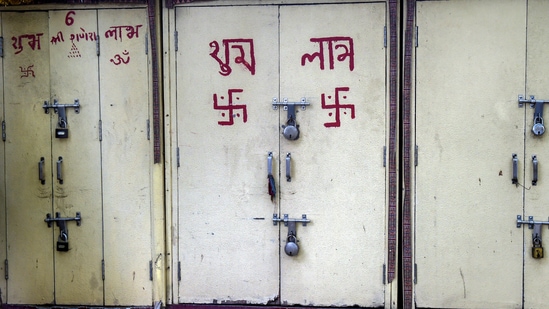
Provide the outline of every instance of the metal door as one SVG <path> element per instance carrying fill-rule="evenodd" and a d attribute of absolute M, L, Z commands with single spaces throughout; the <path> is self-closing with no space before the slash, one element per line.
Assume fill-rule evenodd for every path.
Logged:
<path fill-rule="evenodd" d="M 418 307 L 457 308 L 516 308 L 522 306 L 523 279 L 523 231 L 515 226 L 516 215 L 523 213 L 524 186 L 531 187 L 522 176 L 526 165 L 524 149 L 524 111 L 517 108 L 517 96 L 525 89 L 526 29 L 526 2 L 509 0 L 504 1 L 422 1 L 417 3 L 417 46 L 415 50 L 415 135 L 417 162 L 415 169 L 415 255 L 416 270 L 415 301 Z M 514 176 L 513 159 L 515 155 L 518 161 L 515 171 L 517 181 L 513 181 Z"/>
<path fill-rule="evenodd" d="M 151 256 L 149 154 L 147 134 L 148 100 L 148 68 L 146 51 L 146 10 L 109 11 L 93 10 L 58 10 L 46 12 L 2 12 L 3 36 L 12 40 L 5 50 L 4 74 L 10 77 L 4 80 L 6 132 L 6 148 L 7 262 L 9 266 L 6 302 L 25 304 L 107 305 L 145 305 L 151 302 L 151 285 L 149 277 Z M 68 232 L 68 251 L 56 250 L 65 239 L 60 239 L 63 223 Z M 111 78 L 130 78 L 132 83 L 121 90 Z M 119 145 L 140 159 L 128 159 L 126 153 L 117 153 Z M 139 240 L 144 249 L 136 250 L 129 238 Z M 116 223 L 122 220 L 126 233 L 120 233 Z M 137 217 L 132 222 L 145 224 L 127 225 L 126 217 Z M 104 34 L 104 45 L 100 46 L 97 39 Z M 133 284 L 119 285 L 121 278 Z M 129 262 L 125 257 L 129 252 L 134 258 Z M 47 218 L 58 220 L 46 224 Z M 74 219 L 63 222 L 58 218 Z"/>
<path fill-rule="evenodd" d="M 523 181 L 529 190 L 525 190 L 525 204 L 523 212 L 518 212 L 526 221 L 531 215 L 535 221 L 547 221 L 549 217 L 549 209 L 547 205 L 548 195 L 547 190 L 549 183 L 546 178 L 549 174 L 545 163 L 547 150 L 549 146 L 546 133 L 537 137 L 533 132 L 535 105 L 533 109 L 528 103 L 522 108 L 517 108 L 516 113 L 520 113 L 524 108 L 526 113 L 525 144 L 525 155 L 524 159 L 525 177 Z M 541 1 L 528 1 L 527 16 L 528 23 L 527 34 L 526 90 L 523 94 L 527 100 L 532 96 L 541 100 L 548 100 L 549 93 L 547 89 L 548 79 L 545 73 L 549 66 L 547 62 L 546 51 L 549 41 L 549 31 L 547 27 L 548 17 L 543 13 L 549 11 L 549 3 Z M 524 239 L 524 308 L 540 308 L 546 306 L 548 299 L 543 287 L 539 285 L 539 278 L 549 275 L 549 261 L 546 249 L 543 258 L 535 259 L 532 254 L 533 240 L 533 229 L 529 229 L 528 225 L 523 225 Z M 541 230 L 542 246 L 546 246 L 549 235 L 546 225 Z M 534 156 L 538 163 L 538 180 L 534 186 Z"/>
<path fill-rule="evenodd" d="M 174 156 L 177 167 L 177 240 L 175 250 L 178 254 L 177 291 L 180 303 L 255 304 L 271 304 L 321 306 L 383 306 L 385 299 L 383 277 L 385 238 L 386 173 L 383 164 L 383 149 L 386 137 L 385 70 L 386 50 L 384 46 L 385 3 L 355 3 L 338 5 L 184 6 L 176 8 L 177 138 Z M 287 256 L 284 251 L 288 238 L 288 228 L 282 223 L 273 224 L 273 214 L 278 218 L 301 219 L 304 213 L 311 222 L 306 226 L 297 223 L 298 256 Z M 298 140 L 286 140 L 281 133 L 289 124 L 300 131 Z M 288 110 L 296 110 L 293 121 L 288 121 Z M 343 19 L 355 20 L 351 28 Z M 302 97 L 307 106 L 301 110 Z"/>

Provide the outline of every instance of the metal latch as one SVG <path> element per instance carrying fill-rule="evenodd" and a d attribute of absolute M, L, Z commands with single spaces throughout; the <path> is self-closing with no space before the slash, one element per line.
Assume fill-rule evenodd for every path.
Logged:
<path fill-rule="evenodd" d="M 51 218 L 51 214 L 48 213 L 44 221 L 47 223 L 48 227 L 51 227 L 52 222 L 56 222 L 57 225 L 60 229 L 60 234 L 58 238 L 56 250 L 59 251 L 69 251 L 68 236 L 68 229 L 66 223 L 69 221 L 76 221 L 77 226 L 81 226 L 81 216 L 80 212 L 76 212 L 76 217 L 66 217 L 64 218 L 60 217 L 60 213 L 56 212 L 55 218 Z"/>
<path fill-rule="evenodd" d="M 276 225 L 280 222 L 284 222 L 284 225 L 288 227 L 288 231 L 287 242 L 285 246 L 285 253 L 290 256 L 296 256 L 299 251 L 299 247 L 297 243 L 296 222 L 300 222 L 304 227 L 312 220 L 307 219 L 306 214 L 303 214 L 301 219 L 289 218 L 288 214 L 284 214 L 284 218 L 279 218 L 277 214 L 273 214 L 273 224 Z"/>
<path fill-rule="evenodd" d="M 50 113 L 49 112 L 49 108 L 53 108 L 55 113 L 59 114 L 57 127 L 55 133 L 55 138 L 68 138 L 68 125 L 66 112 L 66 108 L 72 107 L 75 109 L 75 113 L 79 114 L 80 105 L 79 100 L 76 98 L 73 104 L 58 104 L 57 99 L 54 99 L 54 102 L 51 106 L 48 101 L 45 101 L 43 105 L 46 114 Z"/>
<path fill-rule="evenodd" d="M 529 216 L 527 220 L 522 220 L 522 215 L 517 215 L 517 228 L 520 228 L 522 224 L 528 224 L 529 229 L 533 229 L 532 238 L 532 257 L 536 259 L 543 258 L 543 251 L 542 242 L 541 229 L 542 225 L 549 225 L 549 221 L 534 221 L 533 216 Z"/>
<path fill-rule="evenodd" d="M 535 108 L 534 112 L 532 132 L 537 136 L 540 136 L 544 134 L 545 130 L 544 122 L 543 117 L 543 112 L 544 104 L 549 102 L 549 100 L 536 100 L 534 95 L 530 95 L 530 99 L 525 99 L 523 95 L 518 95 L 518 102 L 520 108 L 523 104 L 530 103 L 530 108 Z"/>
<path fill-rule="evenodd" d="M 283 102 L 279 102 L 277 98 L 273 98 L 272 102 L 272 106 L 274 110 L 278 110 L 278 106 L 283 106 L 283 109 L 288 112 L 288 119 L 286 125 L 282 125 L 283 133 L 284 137 L 289 140 L 295 140 L 299 138 L 299 126 L 296 122 L 296 115 L 295 106 L 301 106 L 302 110 L 306 110 L 306 106 L 311 104 L 306 102 L 306 98 L 301 98 L 301 102 L 289 102 L 287 98 L 283 98 Z"/>

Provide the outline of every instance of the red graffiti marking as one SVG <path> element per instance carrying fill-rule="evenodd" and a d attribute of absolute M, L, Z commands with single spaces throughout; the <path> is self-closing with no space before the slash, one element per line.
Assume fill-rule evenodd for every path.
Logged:
<path fill-rule="evenodd" d="M 134 37 L 138 38 L 139 36 L 139 28 L 143 26 L 144 25 L 129 26 L 131 25 L 124 25 L 122 26 L 111 26 L 110 29 L 105 31 L 105 38 L 113 38 L 114 40 L 118 40 L 122 41 L 123 39 L 123 35 L 122 30 L 125 29 L 126 33 L 126 37 L 129 39 L 133 39 Z"/>
<path fill-rule="evenodd" d="M 237 101 L 241 98 L 237 97 L 233 97 L 233 93 L 242 93 L 244 89 L 228 89 L 228 105 L 218 105 L 218 101 L 217 94 L 213 94 L 213 105 L 215 110 L 220 110 L 227 111 L 227 113 L 221 113 L 221 116 L 229 118 L 225 121 L 218 121 L 218 124 L 223 126 L 228 125 L 234 125 L 234 117 L 241 117 L 240 113 L 234 113 L 238 110 L 242 110 L 242 114 L 243 122 L 246 123 L 247 121 L 247 107 L 245 104 L 239 105 L 234 105 L 233 99 Z M 220 96 L 221 101 L 225 99 L 224 96 Z"/>
<path fill-rule="evenodd" d="M 80 27 L 81 32 L 75 33 L 70 34 L 70 39 L 73 44 L 75 40 L 77 42 L 81 41 L 97 41 L 98 37 L 96 32 L 86 32 L 85 28 Z"/>
<path fill-rule="evenodd" d="M 349 70 L 352 71 L 354 70 L 354 54 L 353 39 L 350 37 L 341 37 L 336 37 L 312 38 L 309 40 L 314 43 L 318 43 L 319 51 L 311 54 L 306 54 L 302 55 L 301 61 L 301 65 L 305 67 L 306 61 L 313 62 L 317 58 L 319 59 L 320 69 L 323 70 L 325 69 L 325 61 L 324 46 L 326 43 L 328 51 L 328 55 L 329 69 L 332 70 L 334 69 L 334 53 L 339 49 L 343 49 L 343 52 L 337 55 L 337 60 L 341 62 L 348 58 L 349 58 Z"/>
<path fill-rule="evenodd" d="M 335 122 L 330 122 L 324 123 L 324 127 L 341 127 L 340 114 L 340 109 L 351 109 L 351 119 L 355 119 L 355 108 L 354 104 L 340 104 L 340 92 L 345 92 L 349 91 L 349 87 L 335 87 L 335 95 L 334 99 L 335 103 L 330 105 L 326 104 L 326 98 L 325 93 L 321 94 L 321 105 L 322 109 L 335 109 Z M 342 96 L 341 99 L 347 99 L 347 96 Z M 329 116 L 331 116 L 334 114 L 330 111 Z M 331 99 L 332 97 L 328 95 L 328 99 Z M 343 113 L 346 114 L 346 112 Z"/>
<path fill-rule="evenodd" d="M 75 44 L 73 43 L 71 47 L 71 49 L 68 55 L 68 58 L 81 58 L 81 54 L 80 54 L 79 50 Z"/>
<path fill-rule="evenodd" d="M 127 50 L 123 50 L 125 51 L 121 54 L 124 56 L 128 56 L 124 59 L 120 54 L 116 54 L 110 61 L 111 62 L 115 65 L 119 65 L 123 63 L 124 64 L 128 64 L 130 60 L 129 52 Z"/>
<path fill-rule="evenodd" d="M 31 65 L 25 68 L 20 66 L 19 68 L 20 68 L 22 75 L 21 74 L 20 78 L 29 77 L 35 77 L 35 74 L 33 69 L 34 65 Z"/>
<path fill-rule="evenodd" d="M 234 63 L 238 64 L 242 64 L 245 68 L 251 72 L 251 75 L 255 75 L 255 60 L 253 39 L 224 39 L 222 41 L 224 49 L 224 61 L 218 55 L 220 48 L 219 43 L 216 41 L 209 42 L 209 46 L 214 50 L 210 52 L 210 56 L 216 60 L 219 63 L 220 69 L 219 73 L 224 76 L 231 75 L 232 69 L 229 64 L 231 59 L 230 53 L 232 49 L 237 50 L 238 54 L 234 59 Z M 248 55 L 250 59 L 246 59 Z"/>
<path fill-rule="evenodd" d="M 18 54 L 22 52 L 24 47 L 22 40 L 27 38 L 29 47 L 33 50 L 39 50 L 41 49 L 41 45 L 40 40 L 43 34 L 44 33 L 37 33 L 35 34 L 26 34 L 18 36 L 13 36 L 12 39 L 12 45 L 15 50 L 16 50 L 15 54 Z"/>
<path fill-rule="evenodd" d="M 72 15 L 76 15 L 76 12 L 74 11 L 69 11 L 66 15 L 65 20 L 65 24 L 68 26 L 72 26 L 74 23 L 74 17 L 73 19 Z"/>

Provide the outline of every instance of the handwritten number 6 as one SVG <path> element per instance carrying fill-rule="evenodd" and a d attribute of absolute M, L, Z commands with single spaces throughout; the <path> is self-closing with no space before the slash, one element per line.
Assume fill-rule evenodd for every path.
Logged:
<path fill-rule="evenodd" d="M 66 16 L 65 20 L 65 24 L 68 26 L 70 26 L 74 24 L 74 18 L 70 15 L 75 15 L 75 11 L 69 11 Z"/>

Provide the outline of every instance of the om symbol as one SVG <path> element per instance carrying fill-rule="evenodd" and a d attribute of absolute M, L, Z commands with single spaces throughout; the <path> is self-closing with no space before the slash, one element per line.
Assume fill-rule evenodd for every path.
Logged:
<path fill-rule="evenodd" d="M 127 50 L 123 50 L 125 51 L 121 54 L 123 55 L 117 54 L 112 58 L 110 60 L 114 65 L 127 64 L 129 63 L 130 59 L 129 53 Z"/>

